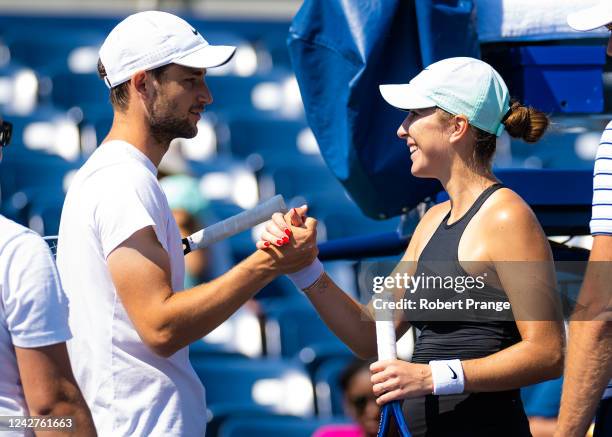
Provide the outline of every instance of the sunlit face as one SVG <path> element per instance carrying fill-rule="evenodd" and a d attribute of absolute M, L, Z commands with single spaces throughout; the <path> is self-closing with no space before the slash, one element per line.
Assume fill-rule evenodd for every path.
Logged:
<path fill-rule="evenodd" d="M 345 394 L 345 400 L 347 412 L 363 429 L 368 437 L 377 435 L 380 413 L 380 409 L 376 402 L 368 369 L 364 368 L 357 373 L 351 378 Z"/>
<path fill-rule="evenodd" d="M 173 64 L 166 69 L 159 81 L 154 81 L 154 97 L 151 103 L 147 105 L 148 117 L 151 133 L 160 143 L 167 143 L 175 138 L 193 138 L 197 133 L 197 124 L 200 119 L 200 113 L 204 111 L 205 106 L 211 104 L 213 100 L 204 78 L 206 70 L 190 68 Z"/>
<path fill-rule="evenodd" d="M 398 137 L 405 140 L 410 151 L 412 163 L 411 171 L 414 176 L 426 178 L 438 178 L 441 171 L 450 158 L 450 148 L 448 138 L 448 123 L 441 118 L 436 108 L 428 108 L 412 110 L 399 127 L 397 133 Z"/>

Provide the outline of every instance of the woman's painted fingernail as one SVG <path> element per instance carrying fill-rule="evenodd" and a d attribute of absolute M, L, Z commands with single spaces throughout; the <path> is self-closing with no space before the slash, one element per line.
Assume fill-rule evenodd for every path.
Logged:
<path fill-rule="evenodd" d="M 289 238 L 287 237 L 283 237 L 283 243 L 285 243 L 285 244 L 289 242 Z"/>
<path fill-rule="evenodd" d="M 270 242 L 269 241 L 265 241 L 264 244 L 265 247 L 269 247 L 270 246 Z"/>
<path fill-rule="evenodd" d="M 285 229 L 285 234 L 289 237 L 290 237 L 292 233 L 290 229 Z"/>
<path fill-rule="evenodd" d="M 281 240 L 277 240 L 276 243 L 277 245 L 281 246 L 283 243 L 283 241 Z"/>

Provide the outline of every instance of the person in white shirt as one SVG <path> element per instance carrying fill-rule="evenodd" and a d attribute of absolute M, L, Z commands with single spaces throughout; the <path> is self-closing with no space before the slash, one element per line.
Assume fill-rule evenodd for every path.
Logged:
<path fill-rule="evenodd" d="M 9 437 L 31 435 L 31 431 L 17 421 L 10 421 L 7 416 L 21 417 L 38 416 L 51 419 L 60 416 L 69 416 L 73 427 L 62 429 L 58 428 L 44 434 L 49 436 L 64 435 L 94 436 L 95 431 L 89 410 L 72 374 L 65 343 L 71 335 L 68 325 L 68 302 L 61 288 L 53 259 L 47 244 L 34 232 L 0 215 L 0 373 L 0 435 Z M 2 149 L 10 140 L 11 125 L 0 118 L 0 161 L 2 156 Z"/>
<path fill-rule="evenodd" d="M 575 311 L 569 325 L 569 337 L 560 410 L 555 437 L 583 437 L 597 412 L 594 437 L 608 437 L 612 435 L 612 297 L 610 290 L 612 279 L 612 269 L 609 264 L 612 259 L 612 121 L 603 132 L 596 156 L 594 168 L 592 218 L 590 223 L 591 233 L 594 238 L 588 266 Z M 568 15 L 568 25 L 581 32 L 606 26 L 612 32 L 612 2 L 605 0 L 594 6 Z M 612 57 L 612 34 L 608 42 L 607 54 Z"/>
<path fill-rule="evenodd" d="M 304 230 L 288 231 L 283 252 L 257 251 L 223 275 L 209 282 L 183 291 L 184 263 L 181 237 L 165 196 L 156 178 L 157 167 L 175 137 L 190 138 L 196 136 L 199 113 L 213 101 L 204 79 L 206 69 L 224 64 L 232 57 L 235 47 L 209 45 L 196 29 L 180 18 L 164 12 L 148 11 L 129 16 L 112 30 L 100 49 L 99 73 L 109 88 L 115 117 L 110 131 L 100 146 L 77 173 L 67 194 L 62 214 L 58 241 L 57 262 L 62 282 L 71 303 L 69 322 L 74 337 L 68 344 L 76 378 L 91 409 L 98 432 L 104 436 L 200 436 L 205 434 L 206 414 L 204 389 L 189 362 L 187 346 L 216 328 L 259 290 L 279 275 L 299 270 L 313 262 L 316 256 L 316 221 L 311 219 Z"/>

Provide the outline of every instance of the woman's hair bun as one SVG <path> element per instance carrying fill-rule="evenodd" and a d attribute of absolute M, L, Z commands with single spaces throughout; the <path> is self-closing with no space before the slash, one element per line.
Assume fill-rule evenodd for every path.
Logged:
<path fill-rule="evenodd" d="M 529 143 L 537 142 L 544 134 L 549 124 L 549 119 L 546 114 L 532 107 L 523 106 L 520 102 L 513 100 L 508 113 L 503 121 L 503 123 L 509 135 L 515 138 L 520 138 Z"/>

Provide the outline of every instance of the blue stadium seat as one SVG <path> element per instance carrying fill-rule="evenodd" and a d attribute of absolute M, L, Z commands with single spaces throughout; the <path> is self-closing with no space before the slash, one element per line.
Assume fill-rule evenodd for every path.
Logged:
<path fill-rule="evenodd" d="M 333 209 L 326 209 L 327 213 L 323 213 L 320 217 L 325 223 L 327 235 L 327 239 L 330 240 L 348 237 L 396 231 L 398 227 L 400 219 L 394 218 L 382 221 L 373 219 L 366 217 L 353 203 L 351 206 L 341 210 L 339 208 Z"/>
<path fill-rule="evenodd" d="M 567 133 L 558 134 L 552 133 L 546 135 L 542 140 L 535 144 L 528 144 L 517 141 L 512 141 L 512 149 L 513 157 L 525 159 L 531 157 L 537 158 L 541 164 L 543 168 L 566 169 L 593 169 L 593 159 L 586 160 L 581 158 L 576 154 L 575 145 L 578 135 Z"/>
<path fill-rule="evenodd" d="M 285 165 L 289 164 L 288 160 L 292 158 L 297 159 L 310 159 L 322 165 L 323 161 L 319 154 L 307 155 L 298 149 L 298 136 L 309 128 L 305 120 L 289 120 L 275 116 L 255 115 L 248 117 L 241 117 L 230 120 L 229 125 L 231 142 L 230 147 L 233 154 L 242 157 L 246 157 L 255 152 L 264 158 L 264 165 L 268 166 L 268 161 L 280 163 L 285 159 Z"/>
<path fill-rule="evenodd" d="M 250 418 L 239 418 L 227 420 L 219 429 L 218 437 L 242 437 L 246 436 L 253 437 L 285 436 L 298 437 L 311 437 L 316 430 L 324 425 L 329 425 L 331 422 L 327 420 L 291 418 L 287 417 L 254 417 Z"/>
<path fill-rule="evenodd" d="M 334 341 L 321 342 L 306 346 L 297 354 L 300 361 L 305 367 L 309 373 L 313 378 L 321 366 L 325 365 L 327 362 L 339 359 L 349 361 L 355 358 L 355 355 L 343 342 L 334 340 Z"/>
<path fill-rule="evenodd" d="M 253 89 L 259 84 L 266 82 L 277 82 L 287 76 L 286 71 L 274 71 L 266 74 L 259 74 L 245 77 L 229 75 L 225 76 L 207 76 L 206 81 L 213 95 L 214 101 L 210 109 L 216 112 L 220 112 L 228 114 L 239 114 L 250 111 L 254 111 L 252 96 Z"/>
<path fill-rule="evenodd" d="M 363 213 L 342 189 L 339 182 L 334 180 L 336 187 L 330 186 L 326 189 L 322 186 L 319 191 L 313 188 L 319 184 L 318 180 L 300 182 L 304 185 L 296 189 L 302 192 L 294 198 L 287 196 L 290 201 L 291 206 L 297 206 L 305 203 L 309 205 L 308 215 L 317 218 L 324 226 L 326 240 L 331 240 L 348 237 L 396 231 L 401 218 L 397 217 L 385 220 L 377 220 L 366 217 Z M 280 186 L 285 193 L 289 194 L 299 185 L 297 181 L 292 181 L 283 175 L 283 178 L 277 177 L 278 184 L 288 184 Z M 296 169 L 296 174 L 302 171 Z"/>
<path fill-rule="evenodd" d="M 1 204 L 1 210 L 3 215 L 17 222 L 29 227 L 43 235 L 56 234 L 59 226 L 59 220 L 64 198 L 64 192 L 56 187 L 32 186 L 21 189 L 4 198 Z"/>
<path fill-rule="evenodd" d="M 267 351 L 270 356 L 296 357 L 302 349 L 308 346 L 313 346 L 323 343 L 338 343 L 339 341 L 321 319 L 304 297 L 300 296 L 291 298 L 267 301 L 262 305 L 266 320 L 265 327 L 265 333 L 267 345 Z"/>
<path fill-rule="evenodd" d="M 58 235 L 59 229 L 60 221 L 64 198 L 64 192 L 50 192 L 45 194 L 39 198 L 32 199 L 28 214 L 28 226 L 41 235 Z"/>
<path fill-rule="evenodd" d="M 50 149 L 53 145 L 53 138 L 49 136 L 58 134 L 56 129 L 63 124 L 73 126 L 76 130 L 77 126 L 77 122 L 71 119 L 69 115 L 64 111 L 52 106 L 47 105 L 37 107 L 33 112 L 27 115 L 3 114 L 4 117 L 13 124 L 13 139 L 11 145 L 11 151 L 24 146 L 30 148 L 34 147 L 38 150 Z M 28 135 L 32 134 L 32 127 L 38 125 L 44 125 L 53 129 L 52 132 L 45 131 L 34 138 Z M 33 144 L 34 140 L 38 144 Z"/>
<path fill-rule="evenodd" d="M 37 28 L 29 25 L 28 32 L 17 31 L 5 37 L 12 58 L 39 71 L 47 69 L 63 69 L 68 70 L 68 58 L 74 49 L 87 46 L 97 48 L 101 45 L 106 36 L 103 31 L 93 30 L 84 30 L 76 31 L 72 29 L 59 27 L 52 29 L 45 27 Z"/>
<path fill-rule="evenodd" d="M 313 378 L 315 388 L 317 408 L 319 416 L 324 417 L 330 417 L 344 414 L 343 401 L 343 395 L 339 381 L 339 377 L 352 360 L 354 358 L 342 357 L 338 357 L 329 360 L 321 365 L 317 370 Z"/>
<path fill-rule="evenodd" d="M 247 77 L 231 76 L 207 76 L 206 81 L 214 99 L 211 109 L 217 112 L 237 111 L 240 107 L 244 110 L 252 109 L 251 93 L 255 86 L 264 80 L 262 77 L 256 76 Z"/>
<path fill-rule="evenodd" d="M 250 418 L 257 417 L 265 418 L 286 417 L 295 417 L 293 416 L 284 416 L 271 413 L 268 408 L 248 403 L 248 404 L 217 405 L 207 406 L 207 417 L 206 436 L 218 436 L 220 427 L 229 420 Z"/>
<path fill-rule="evenodd" d="M 230 359 L 228 358 L 244 359 L 249 358 L 242 353 L 224 347 L 224 345 L 208 343 L 202 340 L 198 340 L 189 345 L 189 353 L 190 361 L 194 363 L 212 358 L 223 358 Z"/>
<path fill-rule="evenodd" d="M 285 38 L 271 38 L 266 42 L 266 46 L 272 58 L 273 65 L 278 68 L 292 68 L 292 66 L 287 45 Z"/>
<path fill-rule="evenodd" d="M 297 363 L 283 360 L 259 359 L 212 358 L 204 360 L 199 360 L 192 363 L 195 370 L 206 388 L 208 404 L 212 407 L 253 405 L 262 407 L 273 413 L 297 415 L 305 417 L 311 416 L 314 411 L 314 395 L 310 380 L 304 368 Z"/>
<path fill-rule="evenodd" d="M 40 89 L 38 81 L 39 79 L 32 69 L 15 61 L 10 61 L 9 63 L 0 66 L 0 80 L 2 83 L 2 93 L 0 93 L 0 110 L 5 118 L 12 117 L 8 114 L 26 114 L 34 111 L 39 102 Z M 0 50 L 3 48 L 0 42 Z"/>
<path fill-rule="evenodd" d="M 70 162 L 58 156 L 17 147 L 10 146 L 3 155 L 2 169 L 0 175 L 1 198 L 3 202 L 18 191 L 22 191 L 30 187 L 44 188 L 48 190 L 62 191 L 65 177 L 69 172 L 78 169 L 83 163 L 82 159 L 76 162 Z"/>
<path fill-rule="evenodd" d="M 238 262 L 252 253 L 256 248 L 255 244 L 252 239 L 250 231 L 245 231 L 228 238 L 225 242 L 229 245 L 232 256 L 234 262 Z M 208 222 L 211 224 L 215 222 L 223 220 L 244 211 L 244 209 L 237 205 L 228 201 L 210 201 L 209 205 L 210 215 L 215 220 Z"/>
<path fill-rule="evenodd" d="M 109 99 L 110 91 L 96 73 L 81 74 L 65 71 L 55 73 L 51 79 L 53 86 L 51 96 L 52 103 L 67 110 L 73 107 L 78 107 L 82 109 L 86 121 L 96 121 L 102 118 L 110 118 L 111 122 L 113 115 Z"/>
<path fill-rule="evenodd" d="M 252 191 L 255 203 L 257 195 L 257 182 L 251 169 L 243 162 L 227 156 L 218 156 L 206 161 L 187 160 L 188 172 L 195 177 L 202 178 L 213 173 L 223 175 L 225 180 L 220 181 L 214 180 L 213 192 L 219 189 L 222 193 L 208 194 L 205 189 L 202 194 L 209 199 L 209 212 L 215 222 L 229 217 L 245 210 L 235 203 L 235 192 L 245 193 L 241 191 L 241 187 L 233 184 L 244 182 L 248 184 L 254 183 L 248 187 L 248 191 Z M 232 237 L 227 240 L 230 246 L 236 262 L 251 254 L 255 249 L 255 244 L 249 231 L 245 231 Z M 247 176 L 247 182 L 240 180 L 242 176 Z M 219 186 L 224 182 L 227 186 Z M 213 222 L 207 219 L 208 224 Z"/>
<path fill-rule="evenodd" d="M 273 281 L 267 285 L 254 296 L 255 300 L 262 301 L 284 299 L 295 297 L 299 293 L 289 279 L 284 275 L 278 277 Z"/>
<path fill-rule="evenodd" d="M 270 170 L 266 169 L 260 178 L 262 181 L 266 179 L 271 180 L 275 189 L 275 194 L 281 194 L 288 200 L 297 196 L 308 198 L 309 196 L 314 197 L 323 193 L 327 196 L 335 195 L 339 197 L 345 197 L 343 188 L 341 184 L 324 164 L 312 165 L 305 164 L 301 161 L 299 163 L 287 161 L 284 165 Z"/>

